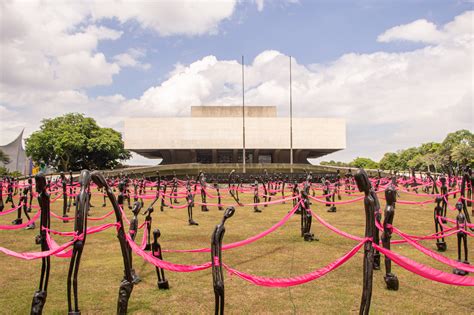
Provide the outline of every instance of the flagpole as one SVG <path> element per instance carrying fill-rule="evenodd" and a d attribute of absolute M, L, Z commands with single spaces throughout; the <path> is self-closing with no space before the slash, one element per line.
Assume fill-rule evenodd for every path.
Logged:
<path fill-rule="evenodd" d="M 290 117 L 290 172 L 293 173 L 293 132 L 292 128 L 293 122 L 292 123 L 293 116 L 292 95 L 292 74 L 291 69 L 292 71 L 291 65 L 291 61 L 292 57 L 290 55 L 289 58 L 289 71 L 290 69 L 289 76 L 289 93 Z"/>
<path fill-rule="evenodd" d="M 245 101 L 244 74 L 244 57 L 242 54 L 242 120 L 243 126 L 242 130 L 243 134 L 243 151 L 242 155 L 243 161 L 243 173 L 246 173 L 246 153 L 245 134 Z"/>

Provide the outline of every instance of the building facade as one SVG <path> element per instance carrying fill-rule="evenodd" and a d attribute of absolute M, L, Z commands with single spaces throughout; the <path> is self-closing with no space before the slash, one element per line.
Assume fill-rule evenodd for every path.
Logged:
<path fill-rule="evenodd" d="M 149 158 L 163 158 L 162 164 L 197 163 L 242 163 L 243 138 L 244 140 L 242 106 L 192 106 L 190 117 L 130 118 L 125 120 L 124 142 L 127 149 Z M 288 117 L 277 117 L 276 106 L 246 106 L 245 111 L 245 135 L 246 163 L 290 163 L 290 122 Z M 293 140 L 293 163 L 309 163 L 307 158 L 316 158 L 346 148 L 346 133 L 345 120 L 337 118 L 293 118 L 292 136 Z"/>
<path fill-rule="evenodd" d="M 26 153 L 23 147 L 23 129 L 18 137 L 11 142 L 5 145 L 0 146 L 0 150 L 4 152 L 8 157 L 11 162 L 4 164 L 0 161 L 0 165 L 6 168 L 10 172 L 19 172 L 24 175 L 27 175 L 31 173 L 31 161 L 27 158 Z"/>

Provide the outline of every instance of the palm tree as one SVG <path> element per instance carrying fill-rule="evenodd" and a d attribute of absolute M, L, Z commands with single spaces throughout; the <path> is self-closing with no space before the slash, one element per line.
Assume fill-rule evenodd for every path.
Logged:
<path fill-rule="evenodd" d="M 11 162 L 11 161 L 7 154 L 5 154 L 1 149 L 0 152 L 0 162 L 4 164 L 7 164 Z"/>

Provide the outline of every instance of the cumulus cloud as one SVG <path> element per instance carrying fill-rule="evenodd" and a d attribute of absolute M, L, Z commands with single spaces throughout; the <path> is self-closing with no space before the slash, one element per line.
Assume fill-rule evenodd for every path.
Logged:
<path fill-rule="evenodd" d="M 473 117 L 473 67 L 474 61 L 472 24 L 473 12 L 469 10 L 445 25 L 437 26 L 428 21 L 396 26 L 380 35 L 377 40 L 387 43 L 398 40 L 421 42 L 429 45 L 411 51 L 401 52 L 377 52 L 366 54 L 348 53 L 328 63 L 303 65 L 293 58 L 293 104 L 295 116 L 346 117 L 348 124 L 348 149 L 325 158 L 342 159 L 347 160 L 364 154 L 377 159 L 386 151 L 398 149 L 428 141 L 439 141 L 449 132 L 463 128 L 472 129 Z M 188 115 L 191 105 L 235 105 L 241 103 L 241 66 L 237 60 L 221 60 L 212 55 L 188 64 L 178 64 L 163 82 L 146 90 L 137 99 L 127 99 L 119 94 L 92 98 L 80 89 L 71 89 L 72 86 L 82 86 L 88 83 L 70 80 L 55 89 L 44 89 L 31 93 L 21 93 L 0 87 L 0 105 L 2 140 L 12 127 L 26 123 L 33 131 L 39 124 L 38 118 L 56 116 L 72 109 L 98 118 L 101 124 L 121 129 L 123 118 L 133 116 L 163 116 Z M 248 105 L 276 105 L 281 116 L 288 114 L 289 57 L 277 51 L 267 49 L 245 65 L 246 89 L 246 101 Z M 94 56 L 101 53 L 85 49 L 84 60 L 96 59 L 97 67 L 113 67 L 136 66 L 140 64 L 140 55 L 130 51 L 124 52 L 132 58 L 115 56 L 114 63 Z M 40 86 L 43 77 L 49 74 L 50 64 L 43 65 L 39 63 L 21 78 L 30 86 Z M 120 36 L 112 31 L 82 28 L 75 33 L 64 30 L 65 34 L 87 33 L 94 38 Z M 8 31 L 9 37 L 27 36 L 29 27 L 22 26 L 19 18 L 19 26 Z M 94 47 L 94 40 L 84 41 L 82 47 Z M 110 68 L 104 73 L 112 73 L 118 69 Z M 105 83 L 108 77 L 104 75 L 100 80 Z M 68 53 L 81 54 L 80 49 Z M 74 12 L 70 12 L 70 19 L 74 19 Z"/>
<path fill-rule="evenodd" d="M 115 55 L 113 59 L 122 67 L 127 67 L 136 68 L 144 70 L 147 70 L 152 66 L 148 63 L 144 63 L 139 60 L 143 58 L 144 58 L 146 54 L 144 50 L 143 50 L 132 48 L 133 49 L 129 49 L 126 53 Z"/>
<path fill-rule="evenodd" d="M 107 3 L 111 5 L 105 5 L 100 1 L 91 1 L 91 12 L 94 19 L 112 18 L 116 18 L 123 23 L 133 19 L 139 22 L 142 27 L 148 28 L 153 30 L 164 36 L 181 34 L 188 35 L 202 35 L 210 32 L 215 34 L 218 25 L 222 20 L 230 18 L 234 10 L 236 4 L 236 0 L 221 0 L 210 3 L 206 1 L 183 0 L 177 1 L 144 1 L 122 0 L 114 0 Z"/>
<path fill-rule="evenodd" d="M 293 59 L 293 103 L 295 115 L 301 116 L 346 117 L 348 121 L 348 140 L 349 148 L 335 157 L 348 158 L 361 154 L 360 150 L 377 159 L 388 150 L 395 150 L 425 141 L 440 140 L 449 132 L 462 128 L 472 128 L 473 116 L 473 35 L 467 24 L 473 17 L 473 12 L 466 12 L 440 28 L 434 28 L 438 34 L 430 39 L 432 45 L 411 51 L 394 53 L 378 52 L 367 54 L 348 53 L 328 64 L 301 65 Z M 191 105 L 235 105 L 241 103 L 241 66 L 236 60 L 219 60 L 212 55 L 185 66 L 179 64 L 164 83 L 146 90 L 141 98 L 126 102 L 122 105 L 122 111 L 136 116 L 159 115 L 187 115 Z M 277 51 L 268 50 L 261 53 L 249 64 L 245 66 L 246 86 L 247 105 L 276 105 L 281 114 L 288 114 L 288 69 L 289 57 Z M 421 36 L 404 37 L 413 41 L 419 41 Z M 409 23 L 405 29 L 410 29 L 414 23 Z"/>
<path fill-rule="evenodd" d="M 146 70 L 151 66 L 141 61 L 145 56 L 145 51 L 131 48 L 124 52 L 115 56 L 107 56 L 98 49 L 100 41 L 121 39 L 123 31 L 103 26 L 103 22 L 111 20 L 122 22 L 135 21 L 143 28 L 149 29 L 163 36 L 180 34 L 190 36 L 217 33 L 219 22 L 230 17 L 234 10 L 236 0 L 223 0 L 209 6 L 209 2 L 185 0 L 181 1 L 138 2 L 125 0 L 115 1 L 88 0 L 84 1 L 58 1 L 44 0 L 12 1 L 0 1 L 0 74 L 0 104 L 2 111 L 0 130 L 2 143 L 15 136 L 12 132 L 17 125 L 27 126 L 27 133 L 37 126 L 40 118 L 63 113 L 70 110 L 89 112 L 94 115 L 98 113 L 95 104 L 103 102 L 105 98 L 92 99 L 82 90 L 86 88 L 110 84 L 123 67 L 128 67 Z M 103 106 L 109 106 L 109 113 L 115 111 L 109 102 L 105 102 Z"/>

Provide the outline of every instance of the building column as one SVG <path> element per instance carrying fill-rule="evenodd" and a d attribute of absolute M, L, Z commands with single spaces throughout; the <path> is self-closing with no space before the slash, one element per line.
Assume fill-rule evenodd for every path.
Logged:
<path fill-rule="evenodd" d="M 218 156 L 217 155 L 217 151 L 218 150 L 214 149 L 212 151 L 212 163 L 217 163 Z"/>
<path fill-rule="evenodd" d="M 276 151 L 275 149 L 272 155 L 272 163 L 278 163 L 282 162 L 280 160 L 280 154 L 281 150 L 277 149 Z"/>
<path fill-rule="evenodd" d="M 233 151 L 232 149 L 232 163 L 238 163 L 237 160 L 237 158 L 238 150 L 234 149 Z"/>
<path fill-rule="evenodd" d="M 258 163 L 258 161 L 259 149 L 256 149 L 254 150 L 253 163 Z"/>

